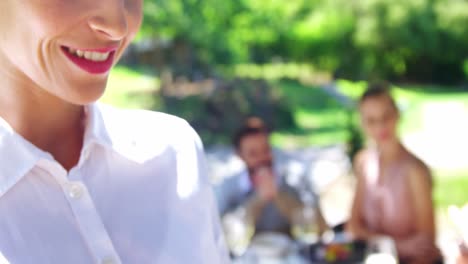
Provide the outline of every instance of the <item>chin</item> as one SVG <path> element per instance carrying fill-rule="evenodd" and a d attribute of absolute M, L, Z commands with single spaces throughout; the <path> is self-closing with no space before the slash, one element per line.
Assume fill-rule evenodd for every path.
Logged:
<path fill-rule="evenodd" d="M 107 78 L 105 81 L 101 80 L 91 83 L 87 83 L 75 86 L 71 92 L 73 98 L 69 98 L 76 102 L 76 104 L 85 105 L 96 102 L 96 101 L 100 99 L 104 93 L 106 89 L 107 82 Z"/>
<path fill-rule="evenodd" d="M 76 89 L 69 93 L 65 96 L 62 97 L 63 100 L 72 104 L 79 105 L 87 105 L 93 103 L 97 101 L 101 98 L 104 93 L 105 89 L 105 87 L 92 87 L 92 86 L 85 89 Z"/>
<path fill-rule="evenodd" d="M 82 96 L 76 100 L 76 104 L 82 105 L 86 105 L 94 103 L 99 100 L 102 96 L 104 92 L 104 89 L 102 92 L 97 95 L 94 95 Z"/>
<path fill-rule="evenodd" d="M 76 100 L 72 103 L 74 104 L 83 106 L 95 103 L 96 102 L 101 98 L 99 97 L 94 97 L 92 98 L 82 98 L 78 100 Z"/>
<path fill-rule="evenodd" d="M 389 139 L 385 139 L 377 141 L 377 144 L 384 147 L 386 146 L 390 146 L 393 145 L 398 144 L 398 139 L 396 138 L 387 138 Z"/>
<path fill-rule="evenodd" d="M 57 79 L 54 83 L 53 87 L 51 91 L 57 96 L 63 100 L 70 103 L 78 105 L 85 105 L 97 101 L 104 93 L 107 85 L 108 79 L 108 74 L 92 76 L 75 74 L 75 75 L 70 74 L 70 75 L 65 76 L 61 79 Z"/>

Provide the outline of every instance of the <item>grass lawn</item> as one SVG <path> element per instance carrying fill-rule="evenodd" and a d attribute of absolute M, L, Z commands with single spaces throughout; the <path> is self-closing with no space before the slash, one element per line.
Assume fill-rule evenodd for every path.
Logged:
<path fill-rule="evenodd" d="M 449 171 L 433 169 L 434 177 L 434 190 L 433 194 L 435 203 L 438 208 L 446 208 L 450 205 L 454 204 L 459 206 L 463 205 L 468 202 L 468 170 Z"/>
<path fill-rule="evenodd" d="M 112 71 L 109 78 L 106 91 L 100 101 L 107 104 L 125 108 L 138 108 L 147 109 L 154 105 L 154 97 L 146 95 L 151 91 L 159 88 L 159 79 L 153 76 L 145 74 L 140 71 L 132 70 L 128 68 L 117 66 Z"/>
<path fill-rule="evenodd" d="M 293 148 L 326 145 L 346 142 L 348 135 L 348 110 L 318 87 L 306 86 L 294 81 L 281 81 L 275 80 L 271 84 L 290 107 L 298 128 L 275 132 L 272 137 L 274 145 L 285 148 Z M 145 75 L 140 71 L 136 71 L 121 67 L 117 67 L 112 72 L 109 80 L 107 92 L 100 101 L 125 108 L 154 108 L 156 98 L 147 94 L 159 87 L 158 79 L 150 75 Z M 442 87 L 432 86 L 415 86 L 411 87 L 395 87 L 394 92 L 400 107 L 404 113 L 401 127 L 402 133 L 410 133 L 423 129 L 422 118 L 424 108 L 427 104 L 435 102 L 457 102 L 466 105 L 468 110 L 468 92 L 454 91 L 447 90 Z M 468 201 L 468 165 L 466 169 L 451 171 L 434 169 L 434 177 L 435 181 L 434 198 L 438 208 L 445 208 L 451 204 L 461 205 Z M 366 83 L 342 81 L 337 82 L 340 91 L 353 98 L 357 98 L 365 88 Z"/>
<path fill-rule="evenodd" d="M 298 128 L 290 131 L 281 131 L 273 133 L 273 144 L 281 147 L 292 148 L 329 145 L 346 142 L 348 136 L 347 125 L 348 118 L 347 111 L 338 101 L 331 97 L 321 89 L 317 87 L 300 85 L 300 83 L 291 81 L 281 81 L 273 84 L 291 109 Z"/>
<path fill-rule="evenodd" d="M 347 111 L 333 98 L 317 87 L 307 86 L 302 85 L 298 82 L 292 81 L 273 81 L 272 85 L 291 108 L 297 127 L 296 129 L 287 130 L 273 133 L 272 140 L 275 146 L 286 148 L 295 148 L 319 145 L 320 146 L 346 142 L 348 135 L 346 127 L 347 121 Z M 106 92 L 101 100 L 101 102 L 125 108 L 135 108 L 152 109 L 157 103 L 157 98 L 148 95 L 148 91 L 158 89 L 159 85 L 159 80 L 151 75 L 142 74 L 141 72 L 122 67 L 116 67 L 111 73 Z"/>

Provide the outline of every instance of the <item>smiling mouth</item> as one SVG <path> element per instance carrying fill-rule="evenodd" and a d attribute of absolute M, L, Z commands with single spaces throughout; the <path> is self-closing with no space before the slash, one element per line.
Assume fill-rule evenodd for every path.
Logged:
<path fill-rule="evenodd" d="M 62 46 L 62 50 L 69 59 L 76 65 L 83 70 L 89 73 L 94 74 L 98 74 L 107 73 L 111 68 L 113 64 L 114 59 L 114 55 L 116 50 L 115 48 L 111 48 L 100 50 L 83 50 Z"/>
<path fill-rule="evenodd" d="M 67 51 L 72 55 L 74 55 L 80 58 L 84 58 L 84 59 L 96 62 L 100 62 L 104 61 L 108 59 L 111 53 L 112 52 L 100 52 L 88 51 L 78 50 L 70 48 L 67 48 Z"/>

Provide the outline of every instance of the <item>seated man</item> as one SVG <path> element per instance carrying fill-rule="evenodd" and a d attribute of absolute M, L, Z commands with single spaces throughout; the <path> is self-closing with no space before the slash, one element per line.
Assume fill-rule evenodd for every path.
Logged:
<path fill-rule="evenodd" d="M 269 134 L 268 130 L 260 119 L 256 118 L 249 118 L 246 123 L 236 134 L 233 141 L 237 154 L 245 163 L 247 171 L 228 181 L 228 184 L 236 185 L 236 192 L 231 194 L 225 193 L 227 201 L 226 210 L 221 213 L 225 214 L 242 207 L 250 218 L 254 221 L 256 233 L 267 231 L 272 231 L 281 232 L 290 235 L 290 224 L 294 215 L 297 211 L 302 209 L 304 205 L 297 191 L 288 184 L 284 175 L 280 175 L 279 170 L 274 166 L 272 150 L 269 141 Z M 316 197 L 312 203 L 315 208 L 319 228 L 321 232 L 327 227 L 318 206 L 318 200 Z"/>

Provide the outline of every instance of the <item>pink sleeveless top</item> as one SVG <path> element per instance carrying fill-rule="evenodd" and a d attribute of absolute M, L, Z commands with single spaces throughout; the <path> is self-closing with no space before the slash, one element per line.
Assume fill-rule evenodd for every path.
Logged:
<path fill-rule="evenodd" d="M 364 222 L 370 230 L 397 238 L 404 238 L 416 231 L 414 219 L 416 219 L 410 195 L 408 176 L 405 172 L 405 163 L 402 163 L 400 167 L 396 169 L 392 175 L 386 175 L 379 183 L 379 167 L 378 156 L 375 151 L 369 151 L 362 168 L 362 173 L 365 180 L 365 188 L 364 188 L 362 213 Z"/>

